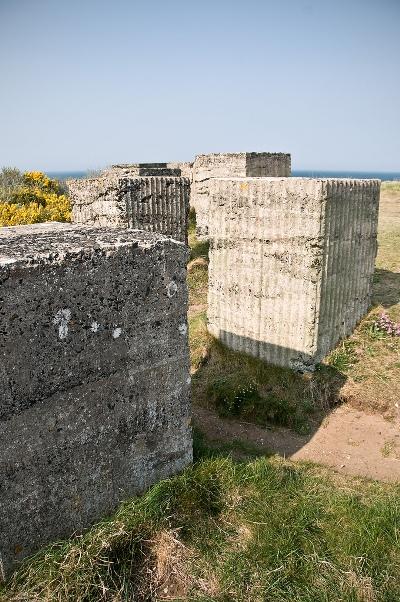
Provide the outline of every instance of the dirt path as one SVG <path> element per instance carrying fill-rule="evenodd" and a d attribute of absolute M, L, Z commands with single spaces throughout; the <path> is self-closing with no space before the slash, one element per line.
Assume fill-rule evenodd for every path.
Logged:
<path fill-rule="evenodd" d="M 264 429 L 249 423 L 228 419 L 221 419 L 212 411 L 198 407 L 193 407 L 194 423 L 211 442 L 227 443 L 238 440 L 255 445 L 267 453 L 274 453 L 297 460 L 304 460 L 323 464 L 345 474 L 362 476 L 384 481 L 400 481 L 400 422 L 391 423 L 376 414 L 370 415 L 345 405 L 340 407 L 327 416 L 312 435 L 305 436 L 299 435 L 287 429 Z"/>

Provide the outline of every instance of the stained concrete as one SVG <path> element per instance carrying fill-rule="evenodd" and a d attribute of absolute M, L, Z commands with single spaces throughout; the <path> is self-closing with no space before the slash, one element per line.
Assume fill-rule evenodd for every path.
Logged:
<path fill-rule="evenodd" d="M 102 173 L 104 175 L 108 175 L 117 173 L 120 175 L 127 175 L 132 177 L 137 176 L 181 176 L 181 168 L 179 163 L 174 164 L 164 163 L 134 163 L 130 164 L 115 164 L 105 169 Z"/>
<path fill-rule="evenodd" d="M 172 169 L 177 169 L 180 171 L 179 175 L 183 177 L 188 178 L 192 183 L 193 177 L 193 162 L 170 162 L 166 164 L 168 165 L 167 166 Z"/>
<path fill-rule="evenodd" d="M 115 227 L 130 227 L 151 232 L 158 232 L 180 241 L 187 242 L 190 184 L 189 178 L 158 174 L 158 172 L 180 172 L 180 169 L 164 168 L 162 164 L 138 164 L 114 166 L 96 178 L 71 180 L 67 181 L 72 208 L 72 219 L 73 223 Z M 144 172 L 155 175 L 143 176 Z M 159 169 L 153 165 L 160 165 Z"/>
<path fill-rule="evenodd" d="M 199 238 L 205 240 L 208 236 L 208 222 L 210 183 L 211 178 L 230 177 L 243 177 L 290 176 L 291 170 L 291 155 L 284 153 L 270 153 L 243 152 L 239 153 L 215 153 L 196 156 L 193 166 L 193 181 L 190 205 L 196 210 L 196 231 Z"/>
<path fill-rule="evenodd" d="M 117 173 L 132 176 L 181 176 L 192 180 L 193 162 L 169 162 L 167 163 L 143 163 L 121 164 L 114 164 L 102 171 L 102 174 L 113 174 Z"/>
<path fill-rule="evenodd" d="M 233 349 L 246 352 L 269 362 L 303 371 L 313 368 L 336 344 L 341 338 L 349 334 L 370 306 L 372 278 L 377 247 L 377 225 L 380 182 L 376 180 L 351 180 L 288 178 L 221 178 L 210 180 L 209 226 L 210 250 L 208 312 L 208 328 L 211 333 Z"/>
<path fill-rule="evenodd" d="M 153 483 L 182 469 L 192 458 L 189 397 L 189 361 L 187 327 L 186 246 L 163 236 L 128 230 L 49 223 L 0 229 L 0 242 L 0 554 L 3 573 L 7 573 L 16 562 L 49 542 L 81 531 L 113 510 L 121 499 L 142 491 Z"/>

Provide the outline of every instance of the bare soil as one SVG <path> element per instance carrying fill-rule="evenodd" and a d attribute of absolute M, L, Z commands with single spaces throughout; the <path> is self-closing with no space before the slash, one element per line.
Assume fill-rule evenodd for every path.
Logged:
<path fill-rule="evenodd" d="M 394 339 L 372 340 L 365 327 L 368 317 L 350 339 L 354 344 L 353 355 L 354 360 L 346 371 L 340 399 L 347 402 L 323 415 L 317 415 L 311 424 L 311 435 L 301 435 L 286 428 L 263 428 L 255 424 L 232 418 L 220 418 L 211 407 L 193 404 L 194 423 L 212 444 L 231 443 L 235 441 L 253 445 L 265 454 L 276 454 L 299 461 L 310 461 L 331 467 L 340 473 L 362 476 L 384 481 L 400 481 L 400 341 Z M 379 232 L 379 248 L 374 286 L 374 308 L 369 319 L 374 318 L 378 311 L 389 311 L 393 319 L 400 320 L 400 190 L 383 186 L 381 197 Z M 190 311 L 192 315 L 204 310 L 204 297 L 202 303 L 194 304 Z"/>
<path fill-rule="evenodd" d="M 389 422 L 377 414 L 368 414 L 343 404 L 326 417 L 312 436 L 300 435 L 289 429 L 279 428 L 265 429 L 250 423 L 232 419 L 220 418 L 211 410 L 199 406 L 193 408 L 194 423 L 201 431 L 211 444 L 232 443 L 232 440 L 254 445 L 267 455 L 274 454 L 300 461 L 309 461 L 328 466 L 344 474 L 361 476 L 383 481 L 392 482 L 400 481 L 400 421 Z"/>

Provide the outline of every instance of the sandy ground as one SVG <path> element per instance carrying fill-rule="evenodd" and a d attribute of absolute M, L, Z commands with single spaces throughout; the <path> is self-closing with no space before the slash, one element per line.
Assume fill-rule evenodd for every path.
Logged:
<path fill-rule="evenodd" d="M 377 414 L 367 414 L 345 405 L 336 409 L 326 417 L 312 435 L 299 435 L 290 430 L 281 428 L 272 429 L 264 429 L 249 423 L 231 419 L 221 419 L 213 411 L 198 407 L 193 407 L 194 423 L 205 435 L 210 442 L 220 443 L 238 440 L 253 444 L 268 454 L 275 453 L 295 460 L 310 461 L 331 467 L 339 472 L 351 475 L 358 475 L 384 481 L 400 481 L 400 422 L 389 422 Z"/>

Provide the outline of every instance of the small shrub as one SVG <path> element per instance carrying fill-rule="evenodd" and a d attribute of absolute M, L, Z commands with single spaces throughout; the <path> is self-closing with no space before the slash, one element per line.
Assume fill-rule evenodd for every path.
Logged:
<path fill-rule="evenodd" d="M 215 380 L 209 387 L 209 392 L 214 398 L 215 405 L 220 416 L 229 415 L 239 416 L 247 405 L 260 400 L 260 396 L 257 389 L 255 382 L 251 381 L 241 381 L 234 376 L 232 377 L 226 377 Z"/>
<path fill-rule="evenodd" d="M 23 175 L 18 169 L 14 168 L 7 167 L 3 167 L 0 173 L 0 203 L 6 203 L 11 202 L 13 191 L 14 193 L 15 189 L 23 184 Z"/>
<path fill-rule="evenodd" d="M 50 221 L 71 221 L 71 210 L 68 197 L 64 194 L 62 185 L 57 181 L 49 178 L 41 172 L 26 172 L 22 174 L 17 170 L 9 168 L 3 168 L 0 177 L 0 220 L 0 226 L 10 226 Z"/>
<path fill-rule="evenodd" d="M 340 372 L 345 372 L 349 370 L 356 363 L 357 359 L 356 355 L 354 351 L 354 343 L 349 340 L 343 340 L 337 348 L 332 351 L 328 358 L 328 365 L 334 368 Z"/>
<path fill-rule="evenodd" d="M 236 373 L 214 380 L 209 386 L 207 392 L 213 402 L 218 413 L 221 417 L 234 416 L 255 421 L 264 427 L 268 425 L 273 425 L 289 427 L 301 433 L 309 432 L 308 418 L 314 409 L 311 402 L 306 399 L 297 399 L 292 401 L 283 395 L 279 396 L 272 391 L 264 391 L 265 387 L 255 380 L 249 378 L 243 373 Z"/>

